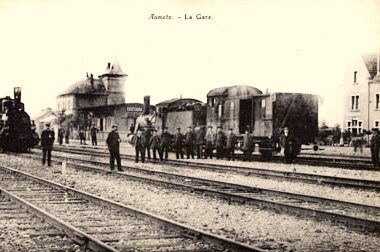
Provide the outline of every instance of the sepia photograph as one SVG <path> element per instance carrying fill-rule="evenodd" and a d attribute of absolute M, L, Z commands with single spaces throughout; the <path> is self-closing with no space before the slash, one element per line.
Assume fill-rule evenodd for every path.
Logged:
<path fill-rule="evenodd" d="M 92 0 L 0 0 L 0 251 L 66 252 L 115 251 L 226 252 L 255 251 L 259 252 L 348 251 L 380 251 L 380 0 Z"/>

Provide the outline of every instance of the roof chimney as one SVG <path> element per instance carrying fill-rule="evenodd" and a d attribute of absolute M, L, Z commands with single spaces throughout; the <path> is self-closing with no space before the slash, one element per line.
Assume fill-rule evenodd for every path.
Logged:
<path fill-rule="evenodd" d="M 86 74 L 87 79 L 89 76 L 87 71 Z"/>
<path fill-rule="evenodd" d="M 93 74 L 91 73 L 90 77 L 91 89 L 94 90 L 94 85 Z"/>
<path fill-rule="evenodd" d="M 106 70 L 110 70 L 111 66 L 111 64 L 112 63 L 108 62 Z"/>

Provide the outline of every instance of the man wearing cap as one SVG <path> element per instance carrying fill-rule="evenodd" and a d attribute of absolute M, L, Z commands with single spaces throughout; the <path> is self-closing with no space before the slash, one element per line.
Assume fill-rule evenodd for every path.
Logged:
<path fill-rule="evenodd" d="M 223 157 L 223 152 L 225 144 L 226 138 L 225 134 L 222 130 L 222 127 L 220 126 L 218 126 L 217 129 L 215 145 L 216 149 L 216 153 L 217 159 L 222 159 Z"/>
<path fill-rule="evenodd" d="M 135 163 L 138 163 L 139 159 L 139 155 L 141 158 L 141 162 L 144 163 L 145 161 L 145 150 L 147 143 L 147 141 L 141 129 L 138 129 L 137 132 L 136 136 L 134 136 L 133 142 L 135 149 Z"/>
<path fill-rule="evenodd" d="M 371 154 L 373 165 L 376 168 L 380 167 L 379 157 L 380 143 L 380 138 L 379 131 L 377 128 L 373 128 L 372 131 L 373 131 L 373 135 L 371 141 Z"/>
<path fill-rule="evenodd" d="M 176 159 L 179 159 L 180 156 L 182 160 L 184 158 L 183 147 L 183 143 L 184 137 L 182 133 L 180 132 L 181 130 L 181 128 L 177 128 L 177 131 L 175 135 L 174 136 L 174 146 L 176 154 Z"/>
<path fill-rule="evenodd" d="M 96 129 L 95 123 L 92 123 L 92 128 L 91 126 L 90 133 L 93 147 L 94 146 L 98 145 L 97 144 L 97 134 L 99 131 L 97 127 Z"/>
<path fill-rule="evenodd" d="M 46 161 L 46 157 L 47 155 L 47 160 L 48 166 L 51 166 L 51 153 L 52 151 L 55 138 L 55 134 L 53 130 L 50 127 L 50 123 L 46 123 L 45 126 L 46 126 L 45 130 L 42 131 L 41 136 L 41 143 L 43 154 L 42 163 L 44 166 Z"/>
<path fill-rule="evenodd" d="M 110 165 L 111 173 L 114 169 L 114 165 L 115 159 L 116 159 L 119 172 L 120 171 L 122 171 L 121 165 L 120 150 L 120 145 L 121 139 L 118 133 L 118 125 L 114 124 L 112 127 L 112 131 L 108 134 L 106 141 L 110 154 Z"/>
<path fill-rule="evenodd" d="M 211 160 L 213 157 L 213 149 L 215 140 L 215 136 L 212 130 L 212 126 L 208 126 L 207 133 L 206 131 L 205 137 L 206 147 L 205 158 L 211 157 L 210 158 Z"/>
<path fill-rule="evenodd" d="M 164 157 L 166 161 L 168 158 L 168 150 L 170 146 L 171 140 L 171 136 L 167 131 L 168 128 L 164 126 L 163 131 L 161 134 L 161 161 L 162 161 Z"/>
<path fill-rule="evenodd" d="M 229 128 L 228 133 L 227 131 L 226 142 L 226 146 L 227 156 L 228 160 L 235 160 L 234 152 L 235 150 L 236 141 L 236 137 L 234 133 L 232 128 Z"/>
<path fill-rule="evenodd" d="M 196 126 L 195 133 L 195 144 L 197 156 L 197 157 L 199 160 L 202 156 L 202 147 L 204 144 L 204 132 L 201 128 L 197 127 Z"/>
<path fill-rule="evenodd" d="M 289 132 L 289 128 L 284 126 L 282 138 L 281 140 L 282 146 L 284 149 L 285 162 L 291 164 L 295 158 L 296 158 L 298 150 L 298 142 L 295 136 Z"/>
<path fill-rule="evenodd" d="M 154 128 L 152 138 L 151 136 L 150 141 L 149 143 L 152 150 L 153 158 L 153 160 L 157 160 L 156 152 L 158 152 L 160 160 L 162 160 L 161 145 L 161 139 L 160 135 L 157 134 L 157 129 L 156 131 Z"/>
<path fill-rule="evenodd" d="M 185 144 L 187 155 L 187 159 L 191 158 L 189 157 L 191 156 L 193 160 L 194 158 L 194 149 L 195 139 L 195 135 L 193 131 L 191 126 L 189 126 L 185 135 Z"/>

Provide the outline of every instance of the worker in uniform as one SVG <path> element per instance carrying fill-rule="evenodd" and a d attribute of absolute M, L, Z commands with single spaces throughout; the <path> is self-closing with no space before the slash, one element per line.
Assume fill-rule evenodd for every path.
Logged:
<path fill-rule="evenodd" d="M 243 144 L 241 150 L 242 148 L 243 154 L 243 161 L 250 161 L 251 159 L 252 147 L 253 145 L 252 138 L 251 136 L 249 127 L 247 127 L 243 136 Z"/>
<path fill-rule="evenodd" d="M 65 130 L 65 143 L 68 144 L 69 144 L 70 130 L 69 126 L 67 126 Z"/>
<path fill-rule="evenodd" d="M 151 157 L 150 152 L 150 141 L 151 135 L 152 137 L 151 131 L 150 129 L 146 129 L 143 133 L 144 136 L 146 141 L 145 148 L 146 148 L 146 152 L 148 160 L 150 160 Z"/>
<path fill-rule="evenodd" d="M 84 129 L 81 127 L 79 133 L 80 145 L 84 144 L 85 146 L 86 144 L 85 140 L 86 141 Z"/>
<path fill-rule="evenodd" d="M 289 128 L 284 126 L 283 133 L 281 140 L 281 145 L 284 151 L 285 162 L 290 164 L 291 163 L 293 162 L 297 155 L 298 151 L 298 142 L 295 136 L 289 132 Z"/>
<path fill-rule="evenodd" d="M 184 144 L 185 144 L 187 155 L 187 159 L 189 159 L 191 155 L 192 159 L 194 159 L 194 154 L 195 136 L 194 131 L 193 131 L 191 126 L 190 125 L 187 129 L 187 131 L 184 138 L 185 138 Z"/>
<path fill-rule="evenodd" d="M 236 141 L 236 136 L 233 132 L 233 129 L 231 128 L 229 128 L 226 137 L 226 148 L 227 156 L 228 160 L 235 160 L 235 154 L 234 156 Z"/>
<path fill-rule="evenodd" d="M 46 126 L 45 130 L 42 131 L 41 136 L 41 143 L 43 155 L 42 160 L 42 164 L 45 165 L 46 161 L 46 157 L 48 166 L 51 166 L 51 153 L 52 151 L 55 138 L 55 134 L 53 130 L 50 127 L 50 123 L 46 123 L 45 126 Z"/>
<path fill-rule="evenodd" d="M 214 146 L 215 136 L 212 130 L 212 126 L 208 126 L 207 133 L 206 131 L 205 137 L 206 147 L 205 158 L 211 157 L 210 158 L 211 160 L 213 157 L 213 150 Z"/>
<path fill-rule="evenodd" d="M 93 123 L 91 128 L 90 131 L 90 132 L 92 143 L 93 146 L 97 146 L 97 134 L 99 131 L 97 127 L 96 128 L 95 123 Z"/>
<path fill-rule="evenodd" d="M 195 146 L 197 157 L 197 159 L 200 159 L 202 156 L 202 147 L 204 144 L 204 134 L 202 130 L 198 127 L 196 127 L 195 132 Z"/>
<path fill-rule="evenodd" d="M 64 136 L 64 130 L 60 124 L 58 131 L 58 139 L 59 145 L 62 145 Z"/>
<path fill-rule="evenodd" d="M 373 128 L 372 131 L 373 131 L 373 135 L 371 141 L 371 154 L 373 165 L 376 168 L 380 167 L 379 157 L 380 143 L 380 138 L 379 129 L 375 128 Z"/>
<path fill-rule="evenodd" d="M 222 159 L 223 157 L 223 153 L 226 140 L 226 138 L 225 134 L 222 130 L 222 127 L 220 126 L 218 126 L 217 129 L 215 145 L 216 149 L 216 153 L 217 159 Z"/>
<path fill-rule="evenodd" d="M 114 169 L 114 164 L 116 158 L 117 166 L 119 171 L 122 171 L 121 165 L 120 150 L 120 142 L 122 141 L 118 133 L 118 125 L 114 124 L 113 126 L 112 124 L 112 129 L 109 133 L 107 137 L 106 141 L 110 154 L 110 165 L 111 173 Z"/>
<path fill-rule="evenodd" d="M 184 137 L 182 133 L 180 132 L 181 130 L 181 128 L 177 128 L 177 131 L 175 135 L 174 136 L 174 146 L 176 154 L 176 159 L 182 158 L 181 159 L 185 158 L 184 157 L 183 148 L 183 143 Z"/>
<path fill-rule="evenodd" d="M 147 144 L 148 144 L 144 134 L 143 133 L 141 129 L 138 129 L 137 132 L 136 136 L 134 136 L 133 142 L 135 149 L 135 163 L 138 163 L 139 159 L 139 155 L 141 158 L 141 162 L 144 163 L 145 161 L 145 152 Z"/>
<path fill-rule="evenodd" d="M 151 138 L 149 143 L 152 150 L 153 158 L 153 160 L 157 160 L 156 152 L 158 152 L 160 160 L 162 160 L 161 145 L 161 136 L 157 134 L 157 130 L 153 130 L 153 134 Z"/>
<path fill-rule="evenodd" d="M 164 126 L 163 131 L 161 134 L 161 161 L 162 161 L 164 157 L 166 161 L 168 158 L 168 150 L 170 146 L 171 142 L 171 136 L 167 131 L 168 128 Z"/>

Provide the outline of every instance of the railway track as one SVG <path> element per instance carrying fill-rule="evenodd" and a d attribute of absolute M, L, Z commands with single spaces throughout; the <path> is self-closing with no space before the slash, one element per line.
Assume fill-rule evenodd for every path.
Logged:
<path fill-rule="evenodd" d="M 241 174 L 247 176 L 256 176 L 268 178 L 273 178 L 278 180 L 293 181 L 297 181 L 305 183 L 320 184 L 335 186 L 368 190 L 373 190 L 380 191 L 380 181 L 374 180 L 349 178 L 334 176 L 329 176 L 307 173 L 283 171 L 267 168 L 242 167 L 230 165 L 213 164 L 190 161 L 185 160 L 169 160 L 164 163 L 175 166 L 185 166 L 189 168 L 199 169 L 225 173 L 226 172 Z M 87 155 L 96 155 L 96 157 L 100 157 L 109 158 L 109 155 L 104 152 L 73 149 L 61 148 L 57 148 L 56 151 L 59 151 L 72 154 Z M 123 159 L 134 160 L 134 157 L 130 155 L 121 155 Z"/>
<path fill-rule="evenodd" d="M 95 251 L 225 251 L 262 251 L 261 249 L 246 245 L 189 227 L 161 217 L 154 215 L 84 192 L 77 190 L 24 173 L 8 167 L 0 166 L 0 172 L 1 176 L 0 187 L 13 194 L 18 203 L 29 209 L 39 209 L 36 214 L 53 225 L 86 248 Z"/>
<path fill-rule="evenodd" d="M 353 157 L 342 155 L 327 155 L 319 153 L 303 153 L 296 158 L 295 163 L 299 164 L 303 164 L 313 166 L 322 166 L 336 168 L 341 168 L 355 170 L 371 170 L 375 171 L 380 169 L 373 167 L 371 159 L 366 157 L 359 157 L 357 156 Z M 70 147 L 60 146 L 56 146 L 54 150 L 63 150 L 72 152 L 74 155 L 78 151 L 84 151 L 104 153 L 106 147 L 95 146 L 83 146 L 74 148 Z M 278 163 L 283 163 L 284 158 L 280 156 L 276 156 L 266 157 L 259 154 L 253 154 L 251 157 L 251 161 L 271 162 Z M 239 154 L 235 154 L 236 160 L 242 160 L 243 156 Z M 135 158 L 131 155 L 123 155 L 122 154 L 123 158 L 131 159 Z"/>
<path fill-rule="evenodd" d="M 370 231 L 380 232 L 380 208 L 376 207 L 325 198 L 285 192 L 222 182 L 164 172 L 156 171 L 152 169 L 140 168 L 129 166 L 124 166 L 125 171 L 120 173 L 114 173 L 114 175 L 131 180 L 184 190 L 212 196 L 216 196 L 224 199 L 252 204 L 264 209 L 269 209 L 307 218 L 312 218 L 317 220 L 330 221 L 341 223 L 351 227 L 358 227 Z M 78 158 L 63 157 L 69 166 L 79 169 L 93 172 L 108 173 L 108 163 Z M 39 160 L 40 156 L 32 156 Z M 62 160 L 55 160 L 59 162 Z"/>
<path fill-rule="evenodd" d="M 0 188 L 0 225 L 2 229 L 0 241 L 0 247 L 1 251 L 73 251 L 86 251 L 76 243 L 74 239 L 70 239 L 62 232 L 43 220 L 35 216 L 41 211 L 26 205 L 27 204 L 12 193 Z"/>

